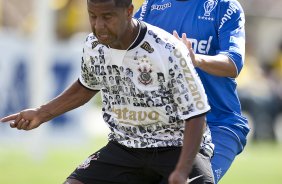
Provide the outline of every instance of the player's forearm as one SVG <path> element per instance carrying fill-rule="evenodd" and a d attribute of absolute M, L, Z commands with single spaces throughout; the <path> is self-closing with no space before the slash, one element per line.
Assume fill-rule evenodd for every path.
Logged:
<path fill-rule="evenodd" d="M 223 77 L 231 77 L 235 78 L 237 75 L 237 70 L 235 64 L 226 56 L 221 54 L 213 56 L 204 55 L 200 54 L 196 54 L 195 57 L 195 58 L 197 61 L 197 67 L 206 72 L 213 75 Z"/>
<path fill-rule="evenodd" d="M 97 92 L 93 91 L 87 89 L 82 86 L 76 81 L 75 83 L 74 83 L 67 89 L 58 96 L 46 104 L 41 106 L 37 109 L 39 113 L 40 119 L 44 122 L 48 121 L 62 114 L 78 107 L 84 104 L 90 100 Z"/>
<path fill-rule="evenodd" d="M 188 176 L 191 171 L 194 160 L 197 153 L 198 153 L 203 134 L 205 123 L 205 117 L 204 115 L 199 117 L 191 119 L 185 123 L 185 128 L 183 144 L 182 150 L 177 164 L 176 169 L 177 170 L 182 173 L 188 177 Z"/>

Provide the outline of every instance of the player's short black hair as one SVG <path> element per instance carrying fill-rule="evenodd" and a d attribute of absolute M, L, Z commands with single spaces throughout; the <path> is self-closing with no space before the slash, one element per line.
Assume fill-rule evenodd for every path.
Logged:
<path fill-rule="evenodd" d="M 114 2 L 116 7 L 128 7 L 132 4 L 132 0 L 113 0 Z M 112 0 L 87 0 L 88 2 L 97 3 L 112 1 Z"/>

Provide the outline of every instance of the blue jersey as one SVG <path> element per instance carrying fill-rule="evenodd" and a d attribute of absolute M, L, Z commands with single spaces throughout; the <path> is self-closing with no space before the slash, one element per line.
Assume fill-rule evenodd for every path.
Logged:
<path fill-rule="evenodd" d="M 241 71 L 244 62 L 245 48 L 245 31 L 244 29 L 245 19 L 243 10 L 240 4 L 235 0 L 146 0 L 136 13 L 135 17 L 162 28 L 171 33 L 176 30 L 179 35 L 186 33 L 192 44 L 195 53 L 209 55 L 223 54 L 228 56 L 234 63 L 237 69 L 237 75 Z M 249 131 L 248 123 L 246 118 L 241 115 L 241 108 L 236 89 L 236 82 L 234 78 L 228 77 L 220 77 L 209 74 L 198 68 L 196 69 L 204 85 L 207 96 L 212 110 L 207 115 L 207 121 L 210 127 L 219 126 L 228 129 L 240 137 L 241 142 Z"/>

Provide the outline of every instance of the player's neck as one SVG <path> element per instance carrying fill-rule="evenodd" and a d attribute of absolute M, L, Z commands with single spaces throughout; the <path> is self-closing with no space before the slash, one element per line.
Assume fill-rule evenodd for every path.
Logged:
<path fill-rule="evenodd" d="M 135 19 L 132 19 L 131 24 L 132 25 L 131 28 L 131 32 L 130 36 L 131 35 L 129 40 L 129 44 L 127 48 L 127 49 L 131 47 L 134 44 L 138 37 L 140 33 L 141 27 L 140 22 Z"/>
<path fill-rule="evenodd" d="M 138 37 L 138 36 L 140 32 L 141 26 L 139 22 L 135 19 L 132 19 L 129 26 L 127 30 L 124 34 L 123 37 L 119 43 L 115 45 L 109 46 L 110 47 L 114 49 L 123 50 L 128 50 L 135 42 Z"/>

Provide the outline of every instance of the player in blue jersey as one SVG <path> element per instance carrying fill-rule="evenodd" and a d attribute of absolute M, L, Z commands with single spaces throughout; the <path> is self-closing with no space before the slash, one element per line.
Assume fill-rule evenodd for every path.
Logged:
<path fill-rule="evenodd" d="M 249 131 L 248 120 L 241 114 L 241 106 L 237 95 L 235 78 L 239 75 L 244 63 L 245 47 L 245 32 L 244 28 L 245 20 L 243 9 L 237 0 L 145 0 L 140 9 L 136 12 L 135 17 L 162 28 L 171 33 L 175 30 L 183 39 L 189 49 L 193 59 L 193 63 L 204 85 L 211 106 L 211 110 L 207 115 L 207 121 L 212 134 L 212 140 L 215 146 L 214 154 L 212 158 L 212 166 L 216 182 L 218 182 L 230 167 L 234 159 L 243 149 L 246 144 L 246 137 Z M 185 40 L 186 34 L 189 41 Z"/>

